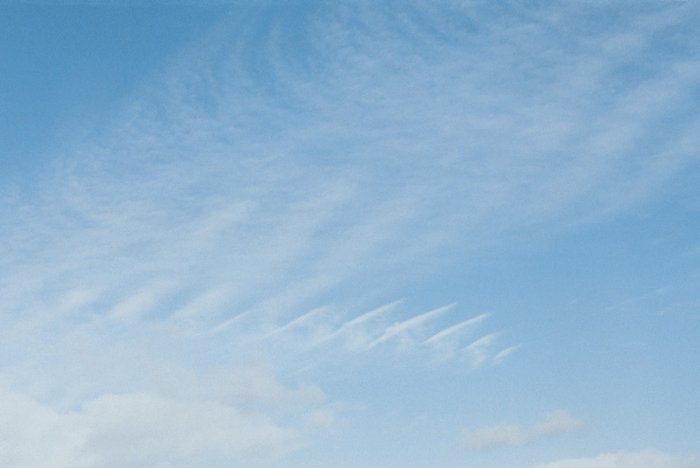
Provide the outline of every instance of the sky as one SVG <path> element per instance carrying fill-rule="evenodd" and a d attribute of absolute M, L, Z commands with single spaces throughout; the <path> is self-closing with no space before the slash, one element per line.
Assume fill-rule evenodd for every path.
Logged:
<path fill-rule="evenodd" d="M 0 5 L 0 463 L 10 468 L 215 468 L 219 467 L 352 468 L 700 468 L 700 58 L 700 3 L 690 1 L 500 2 L 474 1 L 158 0 L 8 1 Z"/>

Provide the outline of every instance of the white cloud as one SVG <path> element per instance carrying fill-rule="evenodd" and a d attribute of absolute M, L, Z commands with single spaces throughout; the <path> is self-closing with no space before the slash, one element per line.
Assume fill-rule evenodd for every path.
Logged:
<path fill-rule="evenodd" d="M 502 350 L 498 352 L 493 356 L 493 360 L 494 364 L 499 364 L 509 356 L 515 352 L 520 348 L 520 344 L 515 346 L 511 346 Z"/>
<path fill-rule="evenodd" d="M 489 365 L 498 365 L 519 349 L 521 345 L 510 346 L 503 348 L 497 347 L 497 343 L 500 333 L 491 333 L 477 339 L 462 349 L 461 352 L 473 368 L 477 368 Z"/>
<path fill-rule="evenodd" d="M 180 319 L 186 322 L 202 316 L 215 315 L 226 302 L 230 295 L 229 288 L 220 287 L 218 288 L 210 288 L 192 299 L 174 312 L 172 317 L 176 320 Z"/>
<path fill-rule="evenodd" d="M 249 42 L 244 33 L 248 15 L 261 14 L 255 7 L 229 17 L 129 97 L 93 137 L 78 136 L 58 149 L 30 197 L 4 200 L 0 208 L 0 270 L 8 279 L 0 288 L 1 324 L 5 349 L 21 334 L 59 333 L 85 325 L 78 320 L 56 322 L 55 309 L 72 309 L 90 317 L 107 315 L 123 322 L 125 335 L 143 326 L 166 341 L 174 330 L 192 338 L 221 337 L 248 350 L 251 339 L 292 321 L 302 313 L 333 303 L 337 316 L 307 323 L 315 341 L 345 341 L 338 349 L 356 351 L 371 343 L 418 342 L 410 315 L 394 317 L 396 326 L 368 316 L 356 323 L 344 312 L 387 300 L 387 291 L 397 291 L 408 276 L 421 276 L 443 258 L 462 258 L 482 246 L 530 228 L 549 233 L 580 220 L 594 221 L 643 199 L 664 181 L 694 161 L 697 135 L 692 123 L 673 132 L 658 131 L 657 124 L 683 104 L 699 70 L 681 60 L 674 68 L 650 60 L 645 81 L 627 83 L 616 67 L 640 55 L 656 33 L 672 21 L 641 10 L 630 20 L 634 31 L 601 29 L 581 44 L 560 43 L 552 50 L 548 27 L 510 28 L 508 17 L 493 17 L 487 7 L 465 8 L 447 3 L 439 7 L 413 3 L 401 18 L 384 6 L 327 5 L 304 13 L 291 29 L 287 22 L 257 32 L 259 40 Z M 493 349 L 493 339 L 485 337 L 464 351 L 475 366 L 504 359 L 515 348 Z M 533 9 L 527 16 L 565 31 L 579 16 L 568 9 Z M 421 337 L 447 356 L 455 353 L 454 337 L 468 326 L 448 328 Z M 455 27 L 454 16 L 489 25 L 477 34 Z M 310 38 L 288 55 L 286 35 Z M 216 356 L 214 340 L 192 344 Z M 645 134 L 659 135 L 656 144 L 636 143 Z M 92 296 L 67 296 L 82 289 Z M 266 58 L 251 67 L 250 57 Z M 176 291 L 158 285 L 177 285 Z"/>
<path fill-rule="evenodd" d="M 473 367 L 479 367 L 485 365 L 489 360 L 493 353 L 492 349 L 498 336 L 499 335 L 495 333 L 480 337 L 464 348 L 464 353 Z"/>
<path fill-rule="evenodd" d="M 177 462 L 208 452 L 219 453 L 238 460 L 266 458 L 292 448 L 299 443 L 300 435 L 297 429 L 281 426 L 263 414 L 245 412 L 235 407 L 212 401 L 181 400 L 148 394 L 129 394 L 125 395 L 105 395 L 87 403 L 79 414 L 77 420 L 87 428 L 87 438 L 82 450 L 93 459 L 92 466 L 143 466 L 148 463 L 165 460 Z"/>
<path fill-rule="evenodd" d="M 402 304 L 403 300 L 397 300 L 379 307 L 370 311 L 361 314 L 346 321 L 334 331 L 320 338 L 315 344 L 320 344 L 327 341 L 340 338 L 351 341 L 352 348 L 356 349 L 365 347 L 368 340 L 363 332 L 358 330 L 369 321 L 375 320 L 382 315 L 388 312 Z"/>
<path fill-rule="evenodd" d="M 298 399 L 269 381 L 230 386 L 231 401 L 205 394 L 175 395 L 160 391 L 159 378 L 144 372 L 153 362 L 203 369 L 216 362 L 219 382 L 245 358 L 269 346 L 285 356 L 308 344 L 325 347 L 309 360 L 289 360 L 291 367 L 341 352 L 364 350 L 374 341 L 373 353 L 404 347 L 457 354 L 468 322 L 434 323 L 443 312 L 416 316 L 394 304 L 357 316 L 366 304 L 382 304 L 411 277 L 423 277 L 440 261 L 458 262 L 485 244 L 536 238 L 583 220 L 591 222 L 637 203 L 697 159 L 697 120 L 682 125 L 667 116 L 691 113 L 698 67 L 645 59 L 644 82 L 630 81 L 625 72 L 667 25 L 684 16 L 676 11 L 662 23 L 643 9 L 629 13 L 635 32 L 601 29 L 562 40 L 550 31 L 574 31 L 579 14 L 566 8 L 534 8 L 525 15 L 494 14 L 487 8 L 436 7 L 425 1 L 406 6 L 406 16 L 380 4 L 326 4 L 295 13 L 294 21 L 259 21 L 255 6 L 225 18 L 213 31 L 145 83 L 103 121 L 110 125 L 57 147 L 26 196 L 1 199 L 0 216 L 0 349 L 7 378 L 35 398 L 7 394 L 3 410 L 14 425 L 2 427 L 13 442 L 5 452 L 7 466 L 41 456 L 34 448 L 38 440 L 69 467 L 87 463 L 80 448 L 90 440 L 96 457 L 106 449 L 99 436 L 109 431 L 110 408 L 122 408 L 133 420 L 111 419 L 114 427 L 151 424 L 137 417 L 146 403 L 177 427 L 186 419 L 231 434 L 244 423 L 284 445 L 303 429 L 276 425 L 269 400 Z M 464 433 L 497 444 L 521 444 L 557 430 L 557 419 L 527 428 L 508 425 Z M 495 348 L 495 334 L 487 334 L 462 350 L 474 367 L 503 361 L 516 347 Z M 268 398 L 263 412 L 242 413 L 250 402 L 247 387 Z M 255 442 L 232 437 L 232 442 L 217 447 L 238 454 L 254 450 Z M 263 335 L 286 324 L 297 340 L 259 340 Z M 308 415 L 309 426 L 328 424 L 333 418 L 321 410 Z M 203 439 L 190 450 L 220 444 L 216 436 L 203 430 Z M 297 323 L 294 318 L 332 303 L 335 314 L 310 314 Z M 12 408 L 24 408 L 32 427 L 22 425 Z M 476 35 L 454 18 L 485 25 Z M 254 41 L 246 34 L 256 24 Z"/>
<path fill-rule="evenodd" d="M 434 319 L 452 309 L 456 304 L 452 303 L 423 313 L 400 322 L 395 323 L 387 327 L 382 335 L 368 345 L 369 348 L 372 348 L 387 341 L 398 337 L 402 337 L 414 330 L 422 327 L 427 322 Z"/>
<path fill-rule="evenodd" d="M 565 459 L 543 464 L 537 465 L 536 468 L 700 468 L 700 457 L 696 456 L 686 456 L 672 455 L 654 450 L 648 449 L 634 452 L 628 451 L 624 451 L 613 453 L 607 453 L 589 458 L 575 458 Z"/>
<path fill-rule="evenodd" d="M 358 315 L 350 315 L 332 307 L 321 307 L 291 318 L 286 322 L 271 329 L 262 339 L 270 348 L 281 349 L 285 354 L 319 352 L 327 357 L 344 353 L 366 353 L 383 352 L 418 355 L 432 362 L 445 362 L 460 357 L 460 350 L 470 338 L 470 329 L 485 321 L 492 314 L 482 314 L 460 321 L 461 312 L 454 303 L 416 314 L 406 314 L 403 300 L 397 300 Z M 495 348 L 495 335 L 479 339 L 462 351 L 475 369 L 489 363 L 497 364 L 515 351 L 517 347 L 500 350 Z M 233 318 L 233 325 L 241 325 L 246 317 Z"/>
<path fill-rule="evenodd" d="M 166 282 L 159 283 L 150 285 L 118 303 L 110 310 L 108 314 L 111 319 L 118 322 L 129 322 L 138 321 L 141 317 L 141 315 L 146 313 L 156 307 L 166 294 L 170 292 L 174 289 L 174 285 Z"/>
<path fill-rule="evenodd" d="M 545 415 L 543 419 L 532 426 L 522 426 L 514 424 L 501 424 L 472 429 L 467 428 L 462 431 L 460 439 L 463 446 L 472 450 L 481 450 L 504 446 L 521 446 L 545 438 L 573 431 L 581 428 L 584 424 L 565 411 L 560 410 Z"/>
<path fill-rule="evenodd" d="M 183 387 L 169 394 L 157 391 L 105 394 L 86 400 L 76 409 L 58 409 L 17 392 L 0 387 L 0 465 L 10 468 L 35 468 L 42 465 L 57 468 L 139 467 L 152 466 L 157 462 L 179 466 L 213 454 L 228 460 L 250 463 L 272 459 L 307 444 L 311 433 L 331 428 L 335 421 L 335 410 L 326 403 L 325 395 L 316 387 L 287 388 L 265 370 L 250 368 L 226 380 L 219 376 L 207 385 L 184 381 L 180 382 Z"/>
<path fill-rule="evenodd" d="M 448 327 L 436 333 L 422 343 L 438 346 L 445 340 L 463 330 L 480 323 L 491 316 L 491 314 L 485 313 L 463 321 L 457 324 Z"/>
<path fill-rule="evenodd" d="M 88 432 L 87 428 L 81 425 L 77 417 L 63 415 L 22 395 L 0 388 L 0 445 L 0 465 L 10 468 L 33 468 L 41 466 L 54 466 L 58 468 L 65 468 L 85 466 L 86 460 L 80 456 L 80 450 L 86 439 Z"/>

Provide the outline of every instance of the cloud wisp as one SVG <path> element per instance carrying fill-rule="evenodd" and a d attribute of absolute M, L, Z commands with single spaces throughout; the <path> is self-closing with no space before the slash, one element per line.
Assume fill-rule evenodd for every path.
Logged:
<path fill-rule="evenodd" d="M 247 334 L 258 336 L 302 313 L 334 303 L 357 310 L 399 288 L 406 274 L 420 276 L 442 262 L 521 230 L 555 231 L 579 222 L 592 222 L 645 198 L 660 182 L 696 161 L 694 125 L 670 129 L 675 138 L 634 142 L 684 103 L 684 92 L 700 73 L 688 60 L 651 69 L 639 83 L 617 70 L 619 61 L 646 53 L 652 35 L 669 27 L 669 16 L 683 13 L 681 4 L 664 16 L 641 8 L 626 24 L 627 31 L 601 26 L 595 36 L 561 42 L 546 65 L 541 50 L 550 50 L 547 29 L 505 27 L 508 18 L 493 17 L 487 8 L 447 2 L 444 10 L 422 4 L 409 4 L 399 20 L 389 6 L 323 5 L 293 20 L 281 17 L 267 28 L 251 30 L 249 19 L 272 12 L 253 5 L 225 19 L 195 46 L 133 95 L 113 117 L 111 126 L 93 137 L 56 149 L 57 160 L 30 198 L 9 198 L 2 208 L 3 219 L 2 270 L 13 273 L 2 289 L 3 329 L 56 327 L 56 310 L 84 291 L 91 300 L 71 306 L 72 321 L 60 322 L 57 329 L 69 327 L 82 315 L 93 326 L 151 327 L 194 337 L 217 335 L 245 343 Z M 534 8 L 530 16 L 553 28 L 568 28 L 576 15 L 564 8 L 556 14 Z M 454 25 L 454 16 L 485 27 L 478 33 Z M 394 328 L 375 345 L 408 335 L 408 329 Z M 436 346 L 457 334 L 454 329 L 426 339 Z M 619 95 L 598 95 L 595 90 L 615 88 L 615 81 L 625 85 Z M 478 358 L 481 341 L 467 351 Z M 288 45 L 297 43 L 296 54 L 287 54 Z M 523 71 L 517 81 L 511 78 L 514 69 Z M 341 334 L 360 325 L 348 323 Z"/>
<path fill-rule="evenodd" d="M 416 314 L 405 313 L 405 301 L 398 300 L 346 319 L 338 324 L 338 319 L 344 316 L 340 311 L 327 307 L 312 310 L 275 327 L 261 339 L 272 349 L 281 349 L 288 354 L 294 351 L 306 354 L 319 352 L 327 357 L 333 355 L 341 356 L 346 353 L 361 354 L 384 353 L 394 353 L 400 356 L 423 356 L 431 363 L 447 362 L 457 359 L 465 359 L 474 369 L 489 364 L 499 364 L 516 350 L 519 346 L 501 347 L 497 342 L 498 333 L 480 336 L 477 328 L 492 315 L 485 313 L 454 323 L 460 313 L 456 303 L 449 304 Z"/>
<path fill-rule="evenodd" d="M 472 429 L 464 428 L 460 436 L 460 443 L 469 450 L 484 450 L 507 446 L 520 446 L 532 443 L 547 438 L 574 431 L 583 428 L 583 423 L 565 411 L 560 410 L 545 415 L 540 421 L 531 426 L 522 426 L 514 424 L 501 424 Z"/>

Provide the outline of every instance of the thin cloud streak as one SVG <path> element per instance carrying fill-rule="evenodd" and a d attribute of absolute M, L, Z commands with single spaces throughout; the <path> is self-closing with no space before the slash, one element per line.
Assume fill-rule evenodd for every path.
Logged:
<path fill-rule="evenodd" d="M 439 342 L 465 329 L 478 324 L 484 321 L 492 315 L 489 313 L 484 313 L 464 321 L 440 331 L 423 342 L 423 344 L 430 344 L 434 345 L 439 344 Z"/>
<path fill-rule="evenodd" d="M 351 334 L 353 329 L 362 325 L 384 314 L 393 310 L 405 302 L 401 299 L 387 304 L 360 315 L 344 323 L 336 330 L 320 339 L 316 343 L 317 345 L 338 338 Z"/>
<path fill-rule="evenodd" d="M 401 322 L 395 323 L 387 328 L 382 335 L 367 346 L 367 350 L 373 348 L 387 341 L 397 337 L 413 329 L 421 326 L 426 322 L 434 319 L 452 309 L 456 306 L 456 302 L 451 304 L 434 309 Z"/>

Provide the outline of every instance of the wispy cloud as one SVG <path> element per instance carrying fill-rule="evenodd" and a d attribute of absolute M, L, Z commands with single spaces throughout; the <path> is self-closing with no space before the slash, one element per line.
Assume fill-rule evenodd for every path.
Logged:
<path fill-rule="evenodd" d="M 515 346 L 511 346 L 504 349 L 496 353 L 493 357 L 493 364 L 499 364 L 503 361 L 509 356 L 515 352 L 520 348 L 520 344 Z"/>
<path fill-rule="evenodd" d="M 433 335 L 424 341 L 423 344 L 434 345 L 439 345 L 441 341 L 443 341 L 468 328 L 478 324 L 487 319 L 492 314 L 485 313 L 463 321 L 459 323 L 446 328 Z"/>
<path fill-rule="evenodd" d="M 218 288 L 211 288 L 203 292 L 188 300 L 177 308 L 172 314 L 172 318 L 176 320 L 180 319 L 184 321 L 200 320 L 204 316 L 216 316 L 220 314 L 221 310 L 230 299 L 230 288 L 222 286 Z"/>
<path fill-rule="evenodd" d="M 699 72 L 687 61 L 650 69 L 643 81 L 619 72 L 619 60 L 647 53 L 651 35 L 669 26 L 685 7 L 676 4 L 662 15 L 641 9 L 629 19 L 625 31 L 603 27 L 585 42 L 563 41 L 544 65 L 541 50 L 551 43 L 545 29 L 502 27 L 487 9 L 447 3 L 444 8 L 410 4 L 399 21 L 389 7 L 323 6 L 293 25 L 283 21 L 268 30 L 251 30 L 242 18 L 263 13 L 252 7 L 226 19 L 196 46 L 142 88 L 113 115 L 113 125 L 92 138 L 56 149 L 59 159 L 30 198 L 4 205 L 3 246 L 3 270 L 14 272 L 2 295 L 5 310 L 50 309 L 69 291 L 87 287 L 105 295 L 93 309 L 138 317 L 157 302 L 143 284 L 172 281 L 181 288 L 167 305 L 173 322 L 187 316 L 189 328 L 234 334 L 235 317 L 248 312 L 264 331 L 299 312 L 322 306 L 330 293 L 349 304 L 363 278 L 371 278 L 373 298 L 379 300 L 405 266 L 455 255 L 499 239 L 499 234 L 545 226 L 547 232 L 579 220 L 593 220 L 641 200 L 665 179 L 695 161 L 694 125 L 673 127 L 675 137 L 648 144 L 636 140 L 685 103 L 684 94 Z M 569 9 L 532 9 L 529 16 L 552 29 L 568 28 L 575 16 Z M 313 38 L 292 57 L 282 52 L 294 30 Z M 456 27 L 450 19 L 456 15 L 487 26 L 478 34 Z M 216 297 L 201 296 L 216 284 Z M 381 342 L 399 336 L 388 330 Z M 518 80 L 512 80 L 512 69 L 522 70 Z M 626 85 L 615 94 L 615 83 Z"/>
<path fill-rule="evenodd" d="M 520 345 L 511 346 L 504 348 L 498 348 L 497 344 L 500 333 L 491 333 L 477 339 L 460 350 L 473 368 L 478 368 L 488 364 L 497 365 L 520 348 Z"/>
<path fill-rule="evenodd" d="M 357 328 L 367 324 L 368 322 L 381 316 L 401 305 L 405 301 L 401 300 L 398 300 L 364 313 L 345 322 L 336 330 L 321 338 L 318 342 L 318 344 L 338 338 L 353 339 L 352 335 Z"/>
<path fill-rule="evenodd" d="M 300 430 L 271 423 L 268 409 L 242 420 L 235 405 L 184 401 L 168 394 L 140 368 L 157 362 L 166 368 L 221 366 L 221 375 L 275 346 L 280 356 L 302 348 L 333 353 L 423 350 L 428 360 L 436 351 L 460 354 L 476 367 L 501 361 L 517 349 L 507 343 L 498 348 L 497 334 L 471 336 L 472 328 L 488 318 L 450 305 L 419 314 L 394 302 L 369 312 L 360 312 L 406 294 L 406 285 L 457 258 L 466 260 L 482 246 L 535 239 L 633 207 L 698 160 L 698 120 L 671 117 L 694 112 L 698 43 L 691 41 L 674 57 L 655 45 L 656 38 L 685 20 L 690 3 L 647 5 L 622 14 L 594 4 L 603 21 L 582 25 L 576 6 L 528 6 L 527 16 L 484 4 L 407 2 L 398 13 L 390 3 L 322 3 L 289 16 L 274 11 L 275 21 L 261 21 L 275 9 L 265 2 L 239 5 L 204 37 L 152 75 L 103 120 L 108 123 L 89 135 L 78 134 L 58 142 L 37 182 L 2 200 L 0 213 L 0 352 L 9 360 L 1 371 L 32 412 L 49 425 L 77 424 L 79 437 L 66 442 L 70 447 L 111 428 L 93 427 L 92 415 L 123 411 L 137 416 L 148 404 L 160 409 L 151 415 L 181 425 L 194 404 L 204 414 L 194 427 L 213 425 L 231 436 L 231 454 L 262 441 L 239 441 L 232 433 L 247 421 L 262 439 L 286 441 Z M 531 428 L 511 427 L 504 443 L 530 440 L 552 430 L 546 420 Z M 151 432 L 151 421 L 126 420 L 117 413 L 112 424 Z M 67 417 L 58 407 L 84 408 Z M 270 333 L 299 340 L 264 340 Z M 200 446 L 214 444 L 205 430 Z M 230 426 L 218 419 L 218 413 L 230 415 Z M 163 454 L 173 447 L 158 439 Z M 435 305 L 457 299 L 443 296 Z"/>
<path fill-rule="evenodd" d="M 107 313 L 109 318 L 117 322 L 126 322 L 137 321 L 143 318 L 144 314 L 158 306 L 161 300 L 166 294 L 174 289 L 175 285 L 163 282 L 160 282 L 149 286 L 122 300 L 112 307 Z"/>
<path fill-rule="evenodd" d="M 565 411 L 560 410 L 545 415 L 542 420 L 531 426 L 522 426 L 514 424 L 501 424 L 472 429 L 463 429 L 460 440 L 465 448 L 473 450 L 483 450 L 506 446 L 519 446 L 531 443 L 541 439 L 577 430 L 583 426 L 582 422 Z"/>
<path fill-rule="evenodd" d="M 651 290 L 643 290 L 606 307 L 605 310 L 616 314 L 632 314 L 636 316 L 653 314 L 659 316 L 670 314 L 690 313 L 697 309 L 698 301 L 696 293 L 700 282 L 698 273 L 692 269 L 688 271 L 679 270 L 679 274 L 672 284 L 661 283 Z"/>
<path fill-rule="evenodd" d="M 445 361 L 458 356 L 458 352 L 472 336 L 472 329 L 488 319 L 491 314 L 483 314 L 449 325 L 463 315 L 455 303 L 443 306 L 416 314 L 409 314 L 405 311 L 407 304 L 405 300 L 397 300 L 355 316 L 350 316 L 338 325 L 338 317 L 344 316 L 341 311 L 328 307 L 317 308 L 293 318 L 287 322 L 273 327 L 262 339 L 275 348 L 282 344 L 288 352 L 294 349 L 303 352 L 320 352 L 324 354 L 362 353 L 385 352 L 420 354 Z M 514 351 L 516 347 L 500 351 L 494 350 L 495 334 L 492 338 L 477 340 L 467 353 L 475 368 L 489 362 L 498 363 Z M 475 362 L 477 347 L 480 360 Z"/>
<path fill-rule="evenodd" d="M 395 323 L 389 326 L 380 337 L 368 344 L 368 348 L 372 348 L 394 338 L 401 337 L 405 334 L 410 332 L 417 328 L 422 327 L 427 322 L 434 319 L 452 309 L 456 305 L 454 303 L 431 310 L 401 322 Z"/>

